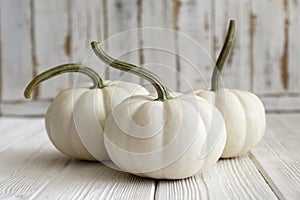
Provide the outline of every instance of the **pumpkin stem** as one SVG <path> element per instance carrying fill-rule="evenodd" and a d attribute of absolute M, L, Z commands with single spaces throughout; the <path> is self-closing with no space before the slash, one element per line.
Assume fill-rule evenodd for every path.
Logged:
<path fill-rule="evenodd" d="M 27 86 L 24 92 L 24 94 L 25 98 L 30 99 L 31 99 L 31 94 L 34 89 L 38 86 L 38 84 L 42 82 L 58 75 L 69 72 L 77 72 L 82 73 L 90 77 L 92 80 L 94 84 L 91 88 L 103 88 L 104 86 L 103 82 L 101 78 L 97 72 L 90 68 L 82 65 L 80 64 L 70 63 L 68 64 L 63 64 L 45 71 L 34 78 Z"/>
<path fill-rule="evenodd" d="M 163 101 L 171 98 L 167 89 L 159 78 L 154 74 L 150 71 L 144 68 L 139 67 L 135 65 L 121 61 L 118 60 L 111 57 L 103 51 L 99 44 L 101 44 L 100 43 L 96 41 L 92 41 L 94 42 L 91 42 L 91 46 L 94 52 L 100 60 L 101 60 L 108 65 L 119 70 L 131 73 L 143 78 L 147 80 L 153 85 L 157 92 L 158 96 L 157 100 Z"/>
<path fill-rule="evenodd" d="M 233 44 L 234 37 L 236 28 L 236 24 L 235 20 L 230 20 L 229 28 L 228 29 L 224 44 L 220 53 L 217 60 L 212 77 L 212 86 L 211 91 L 218 91 L 219 89 L 219 85 L 220 77 L 222 72 L 223 66 L 229 54 L 231 48 Z"/>

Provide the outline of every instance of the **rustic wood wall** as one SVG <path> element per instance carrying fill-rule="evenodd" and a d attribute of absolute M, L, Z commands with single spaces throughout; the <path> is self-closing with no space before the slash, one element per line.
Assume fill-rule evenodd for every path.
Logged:
<path fill-rule="evenodd" d="M 252 91 L 261 97 L 269 112 L 291 112 L 300 111 L 300 0 L 268 0 L 264 1 L 252 0 L 164 0 L 157 1 L 137 0 L 21 0 L 0 0 L 0 76 L 1 80 L 0 95 L 1 106 L 0 111 L 2 115 L 39 115 L 44 113 L 51 100 L 59 90 L 69 86 L 73 83 L 75 75 L 63 75 L 40 86 L 34 93 L 35 100 L 30 102 L 24 99 L 22 95 L 25 86 L 35 75 L 51 66 L 67 62 L 79 62 L 86 58 L 90 51 L 89 44 L 91 40 L 103 40 L 122 31 L 144 27 L 161 27 L 182 32 L 202 45 L 214 59 L 221 47 L 228 23 L 229 18 L 235 18 L 238 23 L 237 37 L 231 55 L 226 64 L 224 71 L 223 80 L 226 87 L 245 89 Z M 139 29 L 118 42 L 109 41 L 105 45 L 106 49 L 114 55 L 121 55 L 134 48 L 144 48 L 122 57 L 126 61 L 144 65 L 157 73 L 171 89 L 183 91 L 188 88 L 182 77 L 186 79 L 195 87 L 204 87 L 203 80 L 209 81 L 213 66 L 210 60 L 201 55 L 197 55 L 197 46 L 186 42 L 182 34 L 173 34 L 166 36 Z M 162 44 L 182 56 L 185 60 L 165 52 L 147 51 L 148 47 L 160 48 Z M 97 69 L 107 78 L 118 78 L 123 74 L 112 69 L 104 71 L 104 65 Z M 191 66 L 191 62 L 195 66 L 201 66 L 202 79 Z M 128 80 L 140 82 L 138 78 L 129 75 Z M 174 69 L 171 69 L 148 63 L 160 63 L 164 66 L 170 66 Z"/>

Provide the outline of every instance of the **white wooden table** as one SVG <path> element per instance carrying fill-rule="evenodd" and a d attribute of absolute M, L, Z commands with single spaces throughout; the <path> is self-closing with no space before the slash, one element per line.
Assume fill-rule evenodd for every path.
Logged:
<path fill-rule="evenodd" d="M 221 159 L 214 168 L 208 172 L 201 175 L 183 180 L 172 181 L 148 179 L 113 170 L 99 163 L 72 160 L 64 156 L 53 147 L 47 138 L 42 118 L 27 119 L 23 118 L 0 118 L 0 199 L 131 199 L 249 199 L 300 199 L 300 114 L 272 114 L 267 116 L 267 130 L 263 140 L 259 145 L 246 155 L 233 159 Z"/>

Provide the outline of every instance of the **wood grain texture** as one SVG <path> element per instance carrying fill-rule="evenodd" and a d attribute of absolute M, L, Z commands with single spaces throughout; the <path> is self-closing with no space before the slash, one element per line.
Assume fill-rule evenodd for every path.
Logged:
<path fill-rule="evenodd" d="M 156 199 L 228 199 L 276 199 L 276 197 L 250 159 L 247 155 L 245 155 L 238 158 L 230 159 L 221 159 L 213 169 L 201 175 L 182 180 L 174 181 L 160 181 L 157 187 Z"/>
<path fill-rule="evenodd" d="M 253 49 L 251 49 L 253 56 L 253 86 L 254 92 L 259 93 L 257 94 L 263 93 L 267 94 L 280 92 L 284 92 L 284 87 L 283 80 L 282 73 L 285 73 L 285 67 L 282 67 L 282 57 L 284 54 L 284 43 L 286 39 L 285 36 L 285 16 L 284 1 L 280 0 L 266 1 L 263 2 L 255 0 L 252 0 L 252 17 L 254 21 L 253 44 Z"/>
<path fill-rule="evenodd" d="M 51 67 L 69 62 L 70 57 L 71 41 L 71 34 L 70 29 L 71 24 L 68 24 L 68 15 L 70 8 L 70 4 L 68 4 L 68 0 L 59 0 L 47 1 L 35 0 L 33 4 L 33 10 L 35 18 L 34 21 L 35 46 L 36 52 L 35 52 L 37 72 L 39 73 Z M 39 86 L 38 95 L 39 98 L 53 98 L 60 91 L 68 86 L 68 76 L 69 75 L 65 74 L 58 77 L 56 77 L 44 83 Z"/>
<path fill-rule="evenodd" d="M 237 19 L 237 32 L 235 44 L 223 71 L 224 87 L 250 90 L 263 97 L 267 109 L 273 112 L 280 110 L 295 112 L 299 111 L 298 100 L 300 96 L 300 72 L 299 68 L 300 40 L 300 0 L 275 0 L 269 1 L 247 0 L 241 1 L 227 0 L 223 1 L 219 0 L 164 0 L 157 2 L 142 0 L 89 0 L 85 1 L 73 0 L 55 0 L 51 1 L 33 0 L 1 0 L 0 19 L 0 104 L 4 109 L 0 114 L 43 114 L 46 109 L 45 104 L 37 103 L 26 111 L 22 108 L 20 113 L 19 108 L 27 103 L 23 97 L 23 91 L 26 85 L 36 74 L 56 65 L 68 62 L 82 62 L 87 65 L 93 66 L 104 78 L 122 79 L 138 83 L 142 83 L 140 78 L 130 74 L 111 69 L 105 71 L 106 66 L 93 55 L 89 46 L 91 40 L 98 40 L 102 41 L 111 36 L 118 35 L 102 44 L 107 51 L 114 56 L 126 61 L 141 65 L 145 64 L 161 77 L 170 89 L 182 92 L 193 89 L 202 88 L 209 88 L 214 62 L 223 42 L 229 18 Z M 42 84 L 34 91 L 33 96 L 35 100 L 42 101 L 50 100 L 62 89 L 72 85 L 74 81 L 90 81 L 84 76 L 66 74 Z M 165 28 L 181 32 L 177 34 L 163 33 L 157 34 L 147 31 L 143 33 L 142 29 L 124 33 L 122 32 L 138 28 L 144 28 L 151 26 Z M 169 53 L 165 51 L 140 50 L 148 46 L 161 47 L 171 50 Z"/>
<path fill-rule="evenodd" d="M 1 112 L 2 115 L 9 116 L 43 116 L 45 115 L 48 108 L 51 103 L 52 102 L 48 99 L 44 100 L 40 100 L 32 101 L 29 100 L 25 101 L 12 101 L 2 102 L 0 106 Z"/>
<path fill-rule="evenodd" d="M 168 0 L 164 0 L 159 2 L 151 1 L 142 1 L 142 28 L 141 32 L 143 60 L 143 67 L 147 68 L 157 75 L 169 89 L 175 91 L 177 90 L 176 85 L 177 78 L 175 50 L 175 36 L 172 25 L 172 20 L 174 20 L 172 10 L 174 5 L 172 1 Z M 142 81 L 146 84 L 150 84 L 146 81 Z M 152 89 L 153 92 L 153 88 L 148 88 Z"/>
<path fill-rule="evenodd" d="M 297 199 L 300 195 L 299 185 L 300 187 L 299 167 L 300 163 L 299 150 L 300 135 L 298 133 L 300 115 L 282 114 L 280 115 L 267 115 L 267 131 L 263 141 L 248 154 L 232 159 L 222 159 L 209 171 L 201 175 L 186 179 L 173 181 L 146 179 L 111 169 L 99 163 L 70 160 L 54 149 L 47 137 L 44 129 L 43 118 L 32 119 L 0 118 L 0 199 L 7 199 L 278 199 Z"/>
<path fill-rule="evenodd" d="M 19 100 L 23 100 L 23 91 L 25 86 L 32 77 L 33 71 L 32 67 L 31 40 L 31 34 L 30 29 L 31 25 L 30 12 L 30 0 L 26 0 L 22 1 L 16 0 L 7 1 L 7 0 L 0 1 L 1 25 L 1 58 L 2 74 L 1 81 L 2 95 L 1 93 L 2 101 Z"/>
<path fill-rule="evenodd" d="M 45 131 L 40 129 L 43 128 L 43 120 L 39 119 L 12 120 L 6 119 L 1 119 L 0 122 L 0 186 L 0 199 L 96 199 L 153 199 L 155 185 L 153 180 L 149 179 L 145 179 L 111 169 L 97 162 L 89 162 L 70 160 L 54 149 L 47 138 Z"/>
<path fill-rule="evenodd" d="M 251 3 L 250 1 L 220 0 L 215 0 L 214 7 L 215 18 L 214 27 L 215 25 L 214 32 L 214 55 L 218 56 L 222 48 L 224 42 L 230 19 L 235 19 L 237 24 L 236 34 L 233 47 L 232 48 L 228 58 L 224 66 L 222 75 L 223 87 L 228 88 L 251 90 L 251 79 L 250 50 L 250 21 Z"/>
<path fill-rule="evenodd" d="M 46 133 L 40 129 L 42 124 L 42 120 L 32 120 L 28 123 L 25 119 L 22 124 L 18 121 L 19 127 L 23 127 L 22 132 L 20 129 L 13 133 L 15 141 L 8 146 L 1 146 L 2 148 L 0 154 L 0 197 L 2 199 L 29 199 L 29 197 L 41 188 L 46 183 L 51 180 L 52 176 L 60 171 L 70 161 L 53 149 L 46 137 Z M 23 133 L 23 136 L 18 135 Z M 1 136 L 1 139 L 6 139 Z M 33 127 L 33 121 L 35 127 Z"/>
<path fill-rule="evenodd" d="M 76 0 L 72 1 L 71 10 L 71 28 L 72 32 L 71 41 L 71 58 L 72 62 L 81 63 L 84 65 L 92 68 L 100 74 L 104 80 L 105 76 L 104 69 L 105 71 L 105 66 L 95 55 L 92 50 L 90 45 L 91 41 L 100 41 L 104 40 L 104 33 L 102 28 L 104 23 L 103 8 L 102 2 L 97 0 L 90 0 L 86 1 Z M 69 84 L 69 86 L 80 84 L 82 82 L 90 81 L 88 77 L 73 73 L 70 77 L 71 77 Z"/>
<path fill-rule="evenodd" d="M 179 78 L 180 92 L 188 91 L 193 89 L 208 88 L 210 87 L 210 80 L 214 65 L 214 62 L 212 57 L 213 53 L 213 34 L 212 9 L 212 5 L 211 1 L 199 1 L 190 0 L 186 1 L 179 1 L 177 25 L 180 33 L 177 38 L 179 58 L 179 71 L 180 75 Z"/>
<path fill-rule="evenodd" d="M 43 124 L 43 120 L 41 119 L 34 119 L 36 120 L 29 119 L 25 119 L 5 118 L 1 118 L 0 121 L 0 152 L 1 152 L 7 149 L 12 145 L 18 143 L 23 140 L 27 138 L 30 134 L 33 134 L 44 129 Z"/>
<path fill-rule="evenodd" d="M 107 8 L 108 16 L 108 36 L 107 40 L 103 42 L 102 46 L 103 45 L 109 54 L 113 57 L 123 61 L 135 64 L 139 64 L 138 47 L 138 32 L 136 29 L 138 26 L 138 9 L 136 0 L 107 0 L 108 10 Z M 139 83 L 140 78 L 134 75 L 127 73 L 109 67 L 109 79 L 114 80 L 126 80 L 135 82 Z"/>
<path fill-rule="evenodd" d="M 294 92 L 298 92 L 299 94 L 300 88 L 300 72 L 299 67 L 300 59 L 299 54 L 300 56 L 300 36 L 299 38 L 300 32 L 300 16 L 299 12 L 300 8 L 300 1 L 298 0 L 288 1 L 288 9 L 287 7 L 289 14 L 288 19 L 289 29 L 289 33 L 288 38 L 289 36 L 288 52 L 289 52 L 287 60 L 288 60 L 288 87 L 289 91 Z"/>
<path fill-rule="evenodd" d="M 51 182 L 41 191 L 35 195 L 35 199 L 45 199 L 49 198 L 54 199 L 130 199 L 153 199 L 154 193 L 154 181 L 150 179 L 145 179 L 111 169 L 99 163 L 88 162 L 72 161 L 60 174 L 55 180 Z"/>
<path fill-rule="evenodd" d="M 267 119 L 267 130 L 263 140 L 258 146 L 251 151 L 252 155 L 251 156 L 255 162 L 257 167 L 280 199 L 298 199 L 300 196 L 300 167 L 299 169 L 300 161 L 300 151 L 299 146 L 300 142 L 299 125 L 300 116 L 298 115 L 288 114 L 290 115 L 269 115 Z"/>
<path fill-rule="evenodd" d="M 298 96 L 286 96 L 282 95 L 284 96 L 278 96 L 264 97 L 260 97 L 260 98 L 265 106 L 265 110 L 269 112 L 286 112 L 284 113 L 293 112 L 300 112 L 300 97 Z"/>

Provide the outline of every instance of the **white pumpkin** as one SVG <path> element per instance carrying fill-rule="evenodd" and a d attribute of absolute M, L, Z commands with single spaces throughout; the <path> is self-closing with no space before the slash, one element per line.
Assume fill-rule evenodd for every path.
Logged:
<path fill-rule="evenodd" d="M 101 87 L 96 87 L 92 88 L 88 87 L 78 87 L 64 90 L 57 95 L 48 109 L 45 119 L 46 130 L 51 141 L 57 149 L 66 155 L 77 159 L 90 160 L 108 160 L 109 158 L 105 149 L 103 141 L 103 132 L 106 119 L 112 108 L 128 97 L 135 94 L 148 94 L 148 91 L 143 87 L 139 85 L 127 82 L 119 81 L 105 81 Z M 91 78 L 95 79 L 96 73 L 86 67 L 84 68 L 79 65 L 72 65 L 68 64 L 51 69 L 45 72 L 49 78 L 51 71 L 59 70 L 64 73 L 74 69 L 80 72 L 91 74 L 94 73 Z M 36 85 L 43 80 L 39 80 L 40 75 L 33 80 L 35 86 Z M 31 84 L 30 90 L 34 89 Z M 66 66 L 70 67 L 66 71 Z M 99 81 L 100 77 L 96 77 Z"/>
<path fill-rule="evenodd" d="M 167 179 L 176 179 L 189 177 L 200 173 L 212 167 L 219 158 L 223 150 L 226 139 L 226 135 L 224 121 L 222 116 L 216 108 L 204 100 L 192 95 L 183 95 L 177 98 L 162 101 L 158 101 L 152 96 L 133 96 L 124 101 L 114 108 L 107 120 L 104 132 L 104 143 L 110 158 L 121 170 L 142 176 Z"/>
<path fill-rule="evenodd" d="M 94 50 L 98 57 L 106 63 L 115 68 L 125 71 L 129 71 L 146 79 L 152 83 L 158 94 L 158 98 L 148 95 L 142 95 L 132 96 L 123 101 L 113 109 L 106 122 L 104 132 L 104 143 L 109 156 L 119 169 L 128 172 L 141 176 L 162 179 L 177 179 L 189 177 L 200 173 L 211 168 L 218 160 L 223 150 L 226 140 L 225 124 L 222 116 L 218 109 L 210 104 L 205 100 L 194 95 L 183 95 L 175 94 L 174 97 L 170 97 L 169 93 L 165 87 L 157 77 L 148 70 L 126 63 L 116 60 L 108 56 L 96 43 L 93 43 Z"/>
<path fill-rule="evenodd" d="M 265 112 L 264 107 L 262 103 L 258 97 L 252 93 L 246 91 L 229 89 L 222 89 L 215 92 L 211 91 L 199 90 L 194 91 L 194 94 L 206 99 L 218 108 L 222 114 L 225 120 L 226 125 L 227 139 L 225 147 L 221 157 L 226 158 L 242 155 L 248 151 L 257 144 L 262 138 L 264 134 L 266 126 Z"/>
<path fill-rule="evenodd" d="M 230 23 L 228 33 L 222 50 L 217 61 L 212 78 L 212 87 L 211 91 L 199 90 L 191 91 L 195 94 L 207 100 L 218 108 L 222 113 L 226 123 L 227 140 L 222 157 L 226 158 L 238 156 L 243 154 L 259 143 L 263 136 L 266 128 L 265 110 L 263 105 L 259 98 L 252 93 L 246 91 L 229 89 L 219 89 L 219 82 L 223 66 L 232 45 L 235 31 L 235 21 L 231 20 Z"/>

